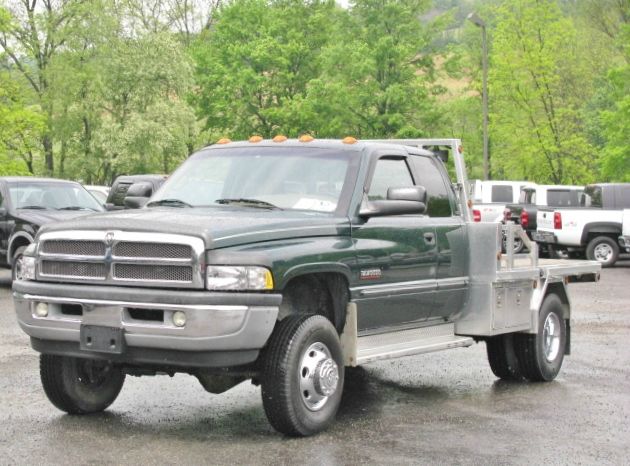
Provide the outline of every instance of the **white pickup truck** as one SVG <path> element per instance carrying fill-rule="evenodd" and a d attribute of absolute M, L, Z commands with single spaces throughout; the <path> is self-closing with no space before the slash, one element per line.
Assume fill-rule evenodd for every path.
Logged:
<path fill-rule="evenodd" d="M 473 220 L 476 222 L 501 222 L 504 217 L 504 211 L 507 204 L 514 204 L 519 202 L 521 189 L 528 187 L 536 187 L 535 183 L 524 181 L 487 181 L 475 180 L 470 183 L 469 188 L 470 198 L 473 204 Z"/>
<path fill-rule="evenodd" d="M 619 244 L 624 215 L 624 209 L 630 209 L 630 183 L 600 184 L 587 186 L 581 201 L 581 207 L 565 209 L 539 209 L 537 215 L 537 231 L 534 236 L 534 240 L 554 252 L 560 250 L 566 251 L 570 256 L 579 257 L 583 252 L 590 260 L 596 260 L 606 267 L 614 265 L 619 257 L 620 249 Z"/>

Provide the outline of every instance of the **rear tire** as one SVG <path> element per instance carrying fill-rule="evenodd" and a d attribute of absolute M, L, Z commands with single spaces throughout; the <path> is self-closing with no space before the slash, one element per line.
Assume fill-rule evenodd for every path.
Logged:
<path fill-rule="evenodd" d="M 516 353 L 523 376 L 530 381 L 551 381 L 556 377 L 561 367 L 565 353 L 567 336 L 566 323 L 563 317 L 564 313 L 564 305 L 558 296 L 554 294 L 550 294 L 545 298 L 539 314 L 538 329 L 537 334 L 516 334 L 514 340 Z"/>
<path fill-rule="evenodd" d="M 289 436 L 308 436 L 324 430 L 333 421 L 340 404 L 344 381 L 344 370 L 341 346 L 336 330 L 329 320 L 320 315 L 289 315 L 277 324 L 263 355 L 263 370 L 261 376 L 261 388 L 263 404 L 269 422 L 278 431 Z"/>
<path fill-rule="evenodd" d="M 515 350 L 514 345 L 514 334 L 504 334 L 486 339 L 486 346 L 488 359 L 492 372 L 499 378 L 503 380 L 518 381 L 523 379 L 523 377 Z"/>
<path fill-rule="evenodd" d="M 606 236 L 598 236 L 589 241 L 586 250 L 586 255 L 589 260 L 596 260 L 604 267 L 609 267 L 615 264 L 619 256 L 619 246 L 613 239 Z"/>
<path fill-rule="evenodd" d="M 85 414 L 103 411 L 114 402 L 121 390 L 125 379 L 125 374 L 110 362 L 97 360 L 42 354 L 40 358 L 40 376 L 44 390 L 48 398 L 57 408 L 70 414 Z"/>

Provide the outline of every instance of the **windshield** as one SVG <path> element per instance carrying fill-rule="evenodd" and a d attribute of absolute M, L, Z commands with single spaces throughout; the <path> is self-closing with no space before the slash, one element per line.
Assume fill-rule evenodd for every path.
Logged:
<path fill-rule="evenodd" d="M 80 184 L 73 183 L 32 181 L 20 181 L 9 184 L 9 192 L 12 205 L 17 209 L 42 209 L 65 210 L 81 210 L 104 211 L 102 207 Z"/>
<path fill-rule="evenodd" d="M 326 212 L 334 212 L 340 203 L 346 182 L 350 160 L 349 153 L 316 148 L 281 148 L 259 147 L 213 150 L 199 154 L 191 158 L 170 177 L 148 205 L 165 205 L 175 207 L 190 207 L 230 205 L 264 209 L 274 208 Z"/>

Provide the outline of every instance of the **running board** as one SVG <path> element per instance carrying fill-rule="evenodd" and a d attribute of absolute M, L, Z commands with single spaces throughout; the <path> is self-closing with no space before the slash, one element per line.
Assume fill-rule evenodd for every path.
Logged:
<path fill-rule="evenodd" d="M 355 366 L 369 362 L 425 353 L 453 348 L 471 346 L 474 342 L 473 338 L 454 335 L 455 325 L 451 323 L 363 336 L 358 336 L 356 329 L 356 307 L 355 303 L 350 303 L 347 310 L 347 322 L 341 337 L 345 366 Z"/>

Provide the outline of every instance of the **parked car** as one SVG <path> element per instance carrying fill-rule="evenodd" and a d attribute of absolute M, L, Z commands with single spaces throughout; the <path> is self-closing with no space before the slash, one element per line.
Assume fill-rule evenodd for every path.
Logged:
<path fill-rule="evenodd" d="M 78 183 L 53 179 L 47 179 L 23 177 L 1 177 L 0 182 L 0 267 L 13 269 L 13 278 L 21 274 L 21 258 L 26 247 L 33 242 L 37 232 L 42 225 L 61 220 L 66 220 L 90 213 L 104 211 L 103 207 Z"/>
<path fill-rule="evenodd" d="M 136 183 L 143 183 L 149 190 L 149 197 L 162 185 L 167 178 L 166 175 L 149 174 L 147 175 L 124 175 L 117 177 L 113 183 L 105 204 L 105 208 L 108 210 L 122 210 L 129 207 L 125 206 L 125 201 L 129 188 Z"/>
<path fill-rule="evenodd" d="M 522 226 L 528 236 L 532 238 L 537 228 L 537 212 L 539 207 L 578 207 L 580 203 L 580 197 L 584 190 L 584 186 L 542 185 L 522 188 L 518 203 L 506 205 L 504 212 L 504 222 L 511 221 Z M 524 247 L 523 242 L 519 240 L 515 242 L 515 253 L 521 252 Z"/>
<path fill-rule="evenodd" d="M 103 205 L 105 205 L 110 191 L 110 188 L 106 186 L 84 185 L 85 189 L 91 194 Z"/>
<path fill-rule="evenodd" d="M 580 207 L 555 209 L 539 208 L 537 215 L 537 231 L 533 238 L 544 247 L 548 248 L 550 252 L 565 251 L 571 256 L 578 257 L 584 253 L 588 259 L 599 261 L 603 267 L 612 266 L 617 260 L 620 252 L 619 243 L 619 237 L 622 233 L 622 228 L 624 213 L 623 209 L 630 209 L 630 183 L 587 185 L 581 198 Z"/>
<path fill-rule="evenodd" d="M 488 181 L 474 180 L 470 185 L 470 198 L 473 204 L 473 218 L 475 222 L 502 222 L 505 208 L 507 204 L 517 203 L 522 189 L 528 187 L 536 187 L 535 183 L 524 181 Z"/>

